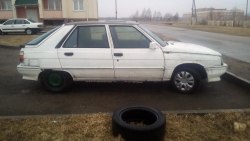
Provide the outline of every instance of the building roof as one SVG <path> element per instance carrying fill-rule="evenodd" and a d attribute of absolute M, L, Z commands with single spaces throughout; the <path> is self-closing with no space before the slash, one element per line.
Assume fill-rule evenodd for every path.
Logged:
<path fill-rule="evenodd" d="M 38 5 L 38 0 L 16 0 L 15 3 L 16 6 L 23 6 L 34 5 Z"/>
<path fill-rule="evenodd" d="M 136 25 L 140 23 L 133 21 L 126 21 L 114 20 L 110 20 L 108 21 L 88 21 L 76 22 L 66 23 L 66 25 L 79 25 L 94 24 L 115 24 L 130 25 Z"/>

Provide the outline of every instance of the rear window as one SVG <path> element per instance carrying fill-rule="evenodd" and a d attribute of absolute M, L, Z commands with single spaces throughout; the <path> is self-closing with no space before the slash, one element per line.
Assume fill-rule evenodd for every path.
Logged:
<path fill-rule="evenodd" d="M 57 30 L 57 29 L 61 26 L 57 27 L 45 33 L 38 37 L 26 44 L 27 45 L 37 45 L 38 44 L 51 34 Z"/>
<path fill-rule="evenodd" d="M 27 20 L 30 21 L 31 23 L 35 23 L 37 22 L 30 19 Z"/>

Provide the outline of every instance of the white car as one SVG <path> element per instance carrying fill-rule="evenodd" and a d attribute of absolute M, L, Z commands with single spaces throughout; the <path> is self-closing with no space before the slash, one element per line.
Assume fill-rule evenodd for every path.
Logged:
<path fill-rule="evenodd" d="M 220 53 L 204 47 L 197 45 L 179 42 L 165 42 L 152 33 L 137 22 L 122 22 L 109 21 L 105 22 L 82 22 L 65 24 L 46 33 L 28 43 L 20 50 L 20 63 L 17 67 L 19 73 L 23 75 L 23 79 L 30 80 L 41 81 L 42 85 L 50 92 L 60 92 L 66 90 L 72 83 L 72 81 L 77 81 L 116 82 L 120 81 L 131 82 L 141 82 L 154 81 L 158 82 L 165 81 L 170 81 L 179 92 L 186 93 L 194 92 L 200 84 L 201 80 L 206 80 L 209 82 L 219 81 L 222 74 L 226 72 L 227 66 L 223 61 Z"/>
<path fill-rule="evenodd" d="M 19 18 L 21 19 L 10 19 L 5 22 L 2 24 L 0 24 L 0 34 L 16 33 L 18 32 L 25 33 L 29 35 L 34 34 L 43 30 L 44 28 L 44 27 L 43 23 L 38 23 L 32 20 L 28 19 L 23 19 Z"/>

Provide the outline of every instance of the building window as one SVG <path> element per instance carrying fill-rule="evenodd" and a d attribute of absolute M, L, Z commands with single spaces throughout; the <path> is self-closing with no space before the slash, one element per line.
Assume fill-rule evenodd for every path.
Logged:
<path fill-rule="evenodd" d="M 74 10 L 77 11 L 83 11 L 84 10 L 83 7 L 83 0 L 75 0 L 73 1 L 74 5 Z"/>
<path fill-rule="evenodd" d="M 61 10 L 61 0 L 48 0 L 48 10 Z"/>
<path fill-rule="evenodd" d="M 3 10 L 12 10 L 12 5 L 11 0 L 1 0 L 0 3 L 0 9 Z"/>

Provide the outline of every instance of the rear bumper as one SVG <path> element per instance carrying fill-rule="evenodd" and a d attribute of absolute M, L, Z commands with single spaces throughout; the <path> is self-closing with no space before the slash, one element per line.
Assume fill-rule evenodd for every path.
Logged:
<path fill-rule="evenodd" d="M 210 82 L 214 82 L 222 80 L 220 78 L 221 75 L 225 73 L 228 67 L 228 65 L 224 63 L 223 64 L 222 66 L 218 66 L 214 67 L 204 68 L 206 69 L 207 77 L 207 81 Z"/>
<path fill-rule="evenodd" d="M 38 67 L 34 67 L 22 66 L 20 63 L 17 67 L 18 72 L 21 74 L 22 74 L 23 77 L 22 78 L 27 80 L 31 80 L 38 81 L 39 74 L 42 72 L 40 68 Z"/>

